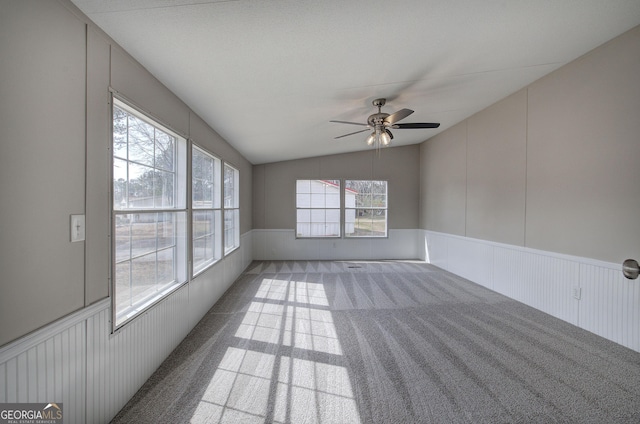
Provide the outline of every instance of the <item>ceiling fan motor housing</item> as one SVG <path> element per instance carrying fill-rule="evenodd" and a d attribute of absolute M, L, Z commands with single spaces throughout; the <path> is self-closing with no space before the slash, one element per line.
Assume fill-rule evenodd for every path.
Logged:
<path fill-rule="evenodd" d="M 373 114 L 368 117 L 367 121 L 370 126 L 375 128 L 377 126 L 383 126 L 384 122 L 384 121 L 389 115 L 390 114 L 380 112 L 380 113 Z"/>

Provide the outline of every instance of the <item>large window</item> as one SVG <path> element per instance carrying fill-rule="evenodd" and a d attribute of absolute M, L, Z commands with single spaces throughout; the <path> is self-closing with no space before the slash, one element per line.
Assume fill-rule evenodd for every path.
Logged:
<path fill-rule="evenodd" d="M 349 237 L 387 237 L 387 181 L 360 180 L 345 180 L 345 235 Z"/>
<path fill-rule="evenodd" d="M 187 281 L 186 212 L 186 140 L 121 101 L 114 99 L 113 110 L 113 207 L 114 232 L 113 307 L 115 325 L 119 326 L 161 297 Z"/>
<path fill-rule="evenodd" d="M 224 227 L 225 225 L 224 236 L 225 254 L 229 253 L 239 247 L 240 243 L 240 222 L 239 199 L 239 171 L 231 165 L 224 163 Z"/>
<path fill-rule="evenodd" d="M 359 237 L 387 237 L 387 182 L 370 180 L 346 180 L 341 192 L 341 180 L 296 180 L 296 236 L 300 238 L 309 237 L 340 237 L 342 227 L 346 237 L 352 238 Z"/>
<path fill-rule="evenodd" d="M 340 237 L 341 233 L 340 228 L 340 201 L 341 197 L 339 180 L 296 180 L 296 212 L 297 216 L 296 233 L 297 237 Z"/>
<path fill-rule="evenodd" d="M 199 273 L 217 261 L 222 258 L 221 199 L 221 161 L 217 158 L 196 146 L 192 146 L 192 234 L 193 270 L 194 274 Z"/>

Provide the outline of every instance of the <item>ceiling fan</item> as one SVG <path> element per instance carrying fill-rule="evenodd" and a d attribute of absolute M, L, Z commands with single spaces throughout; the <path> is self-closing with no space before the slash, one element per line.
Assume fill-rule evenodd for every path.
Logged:
<path fill-rule="evenodd" d="M 385 147 L 389 145 L 394 136 L 389 129 L 410 129 L 437 128 L 441 125 L 438 123 L 396 123 L 415 112 L 409 109 L 402 109 L 392 114 L 382 113 L 381 108 L 387 101 L 383 98 L 373 100 L 372 104 L 378 108 L 378 113 L 371 114 L 367 119 L 367 123 L 361 123 L 345 121 L 332 120 L 330 122 L 364 126 L 368 128 L 361 130 L 335 137 L 337 139 L 356 134 L 373 129 L 366 141 L 369 146 Z"/>

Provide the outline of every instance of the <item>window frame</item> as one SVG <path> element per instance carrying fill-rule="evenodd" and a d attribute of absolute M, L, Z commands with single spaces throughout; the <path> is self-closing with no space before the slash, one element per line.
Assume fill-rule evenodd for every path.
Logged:
<path fill-rule="evenodd" d="M 228 255 L 240 248 L 240 170 L 230 162 L 223 161 L 222 170 L 222 193 L 223 199 L 222 203 L 223 235 L 223 248 L 224 256 Z M 226 172 L 227 167 L 233 171 L 233 192 L 231 205 L 227 207 L 227 195 Z M 226 224 L 230 221 L 234 224 L 231 228 L 233 232 L 232 237 L 228 237 L 229 229 Z M 233 244 L 228 246 L 229 239 L 233 239 Z M 227 219 L 229 214 L 232 219 Z"/>
<path fill-rule="evenodd" d="M 375 206 L 371 205 L 363 207 L 358 207 L 357 202 L 357 193 L 355 199 L 356 203 L 354 207 L 347 207 L 345 198 L 344 207 L 344 217 L 343 224 L 345 225 L 344 234 L 344 239 L 362 239 L 373 238 L 375 239 L 388 238 L 389 229 L 388 226 L 388 211 L 389 207 L 388 184 L 388 180 L 358 179 L 344 179 L 344 188 L 343 192 L 346 198 L 347 184 L 348 181 L 366 182 L 373 183 L 384 183 L 385 193 L 384 191 L 385 206 Z M 369 234 L 367 235 L 349 235 L 346 230 L 347 218 L 347 211 L 353 210 L 357 212 L 359 210 L 366 209 L 377 211 L 384 211 L 384 234 L 380 235 Z M 357 216 L 354 222 L 354 228 L 357 221 Z"/>
<path fill-rule="evenodd" d="M 317 178 L 315 179 L 295 179 L 295 193 L 296 227 L 295 229 L 296 239 L 338 239 L 342 238 L 343 232 L 343 196 L 342 192 L 344 187 L 342 180 L 334 178 L 326 179 Z M 338 207 L 327 207 L 326 203 L 327 199 L 327 194 L 325 190 L 324 194 L 324 207 L 314 207 L 312 198 L 313 192 L 311 186 L 314 181 L 321 182 L 326 185 L 335 185 L 334 181 L 338 183 Z M 338 215 L 337 228 L 337 234 L 321 235 L 312 235 L 313 231 L 312 226 L 315 223 L 326 227 L 336 221 L 327 221 L 327 211 L 337 211 Z M 308 207 L 300 206 L 298 194 L 309 194 L 309 203 Z M 298 191 L 299 183 L 307 181 L 310 184 L 308 193 L 302 193 Z M 299 226 L 302 223 L 309 223 L 309 235 L 300 235 Z M 324 221 L 314 221 L 312 216 L 314 211 L 324 211 Z M 309 211 L 309 221 L 299 221 L 302 211 Z"/>
<path fill-rule="evenodd" d="M 313 179 L 307 178 L 296 178 L 295 183 L 295 187 L 294 198 L 296 215 L 295 220 L 295 239 L 381 239 L 389 237 L 388 215 L 389 213 L 389 198 L 388 194 L 389 184 L 388 180 L 378 179 L 359 179 L 353 178 L 327 179 L 317 178 Z M 339 235 L 322 236 L 310 235 L 302 235 L 299 230 L 300 220 L 299 210 L 315 209 L 308 207 L 300 207 L 298 196 L 298 184 L 303 181 L 336 181 L 340 184 L 339 191 L 339 208 L 327 208 L 331 210 L 339 209 Z M 347 232 L 347 226 L 348 212 L 352 210 L 365 209 L 356 207 L 348 207 L 346 197 L 349 190 L 347 186 L 347 181 L 374 182 L 385 182 L 385 207 L 368 207 L 367 209 L 383 210 L 385 219 L 385 229 L 384 234 L 378 235 L 371 234 L 365 235 L 349 235 Z M 325 208 L 314 208 L 327 210 L 326 206 Z M 354 226 L 356 221 L 354 220 Z"/>
<path fill-rule="evenodd" d="M 110 107 L 110 128 L 111 132 L 110 149 L 110 181 L 111 251 L 110 265 L 111 269 L 110 287 L 112 332 L 116 331 L 139 316 L 173 292 L 189 282 L 190 278 L 189 266 L 190 250 L 188 245 L 189 201 L 186 196 L 190 186 L 188 180 L 189 140 L 130 102 L 112 92 Z M 115 142 L 116 108 L 152 127 L 154 132 L 153 166 L 145 166 L 155 175 L 165 170 L 156 166 L 157 130 L 175 139 L 172 158 L 173 166 L 173 198 L 171 204 L 156 206 L 156 194 L 152 193 L 153 205 L 143 205 L 136 207 L 130 206 L 131 165 L 141 165 L 130 158 L 129 124 L 127 120 L 126 158 L 116 151 Z M 119 306 L 117 267 L 128 262 L 128 285 L 131 290 L 135 283 L 133 279 L 134 261 L 152 254 L 156 254 L 153 286 L 147 295 L 137 298 L 130 293 L 128 297 L 128 307 Z M 141 253 L 133 254 L 134 236 L 132 229 L 133 222 L 155 224 L 153 235 L 155 246 Z M 125 186 L 126 206 L 120 207 L 116 204 L 115 173 L 116 161 L 123 162 L 127 165 Z M 166 252 L 172 249 L 172 281 L 162 283 L 159 279 L 159 252 Z M 171 236 L 172 243 L 168 246 L 159 247 L 160 232 L 158 223 L 167 221 L 161 218 L 172 215 Z M 118 237 L 119 225 L 128 225 L 128 229 L 121 240 L 129 242 L 128 256 L 118 259 Z M 155 179 L 151 184 L 155 192 Z M 149 220 L 154 214 L 155 220 Z"/>
<path fill-rule="evenodd" d="M 222 177 L 223 163 L 222 159 L 196 144 L 192 140 L 190 148 L 190 188 L 191 194 L 190 199 L 191 203 L 190 240 L 191 254 L 190 258 L 191 266 L 191 276 L 193 278 L 202 273 L 224 258 L 223 240 L 223 231 L 222 224 L 223 220 L 222 201 Z M 194 171 L 195 162 L 194 157 L 196 151 L 200 154 L 213 161 L 212 182 L 213 186 L 212 203 L 211 207 L 198 206 L 194 198 L 195 194 L 194 185 L 195 178 Z M 196 264 L 196 240 L 204 240 L 211 235 L 213 246 L 212 245 L 213 255 L 211 259 L 206 260 L 201 264 Z M 211 232 L 196 236 L 196 224 L 195 215 L 199 212 L 213 212 L 213 221 Z"/>

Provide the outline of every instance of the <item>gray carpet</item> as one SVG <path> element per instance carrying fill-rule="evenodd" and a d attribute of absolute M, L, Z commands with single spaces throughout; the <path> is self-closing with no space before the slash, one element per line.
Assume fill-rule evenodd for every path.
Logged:
<path fill-rule="evenodd" d="M 113 423 L 261 423 L 265 422 L 318 423 L 640 423 L 640 354 L 594 335 L 430 265 L 411 261 L 253 261 L 246 271 L 115 418 Z"/>

